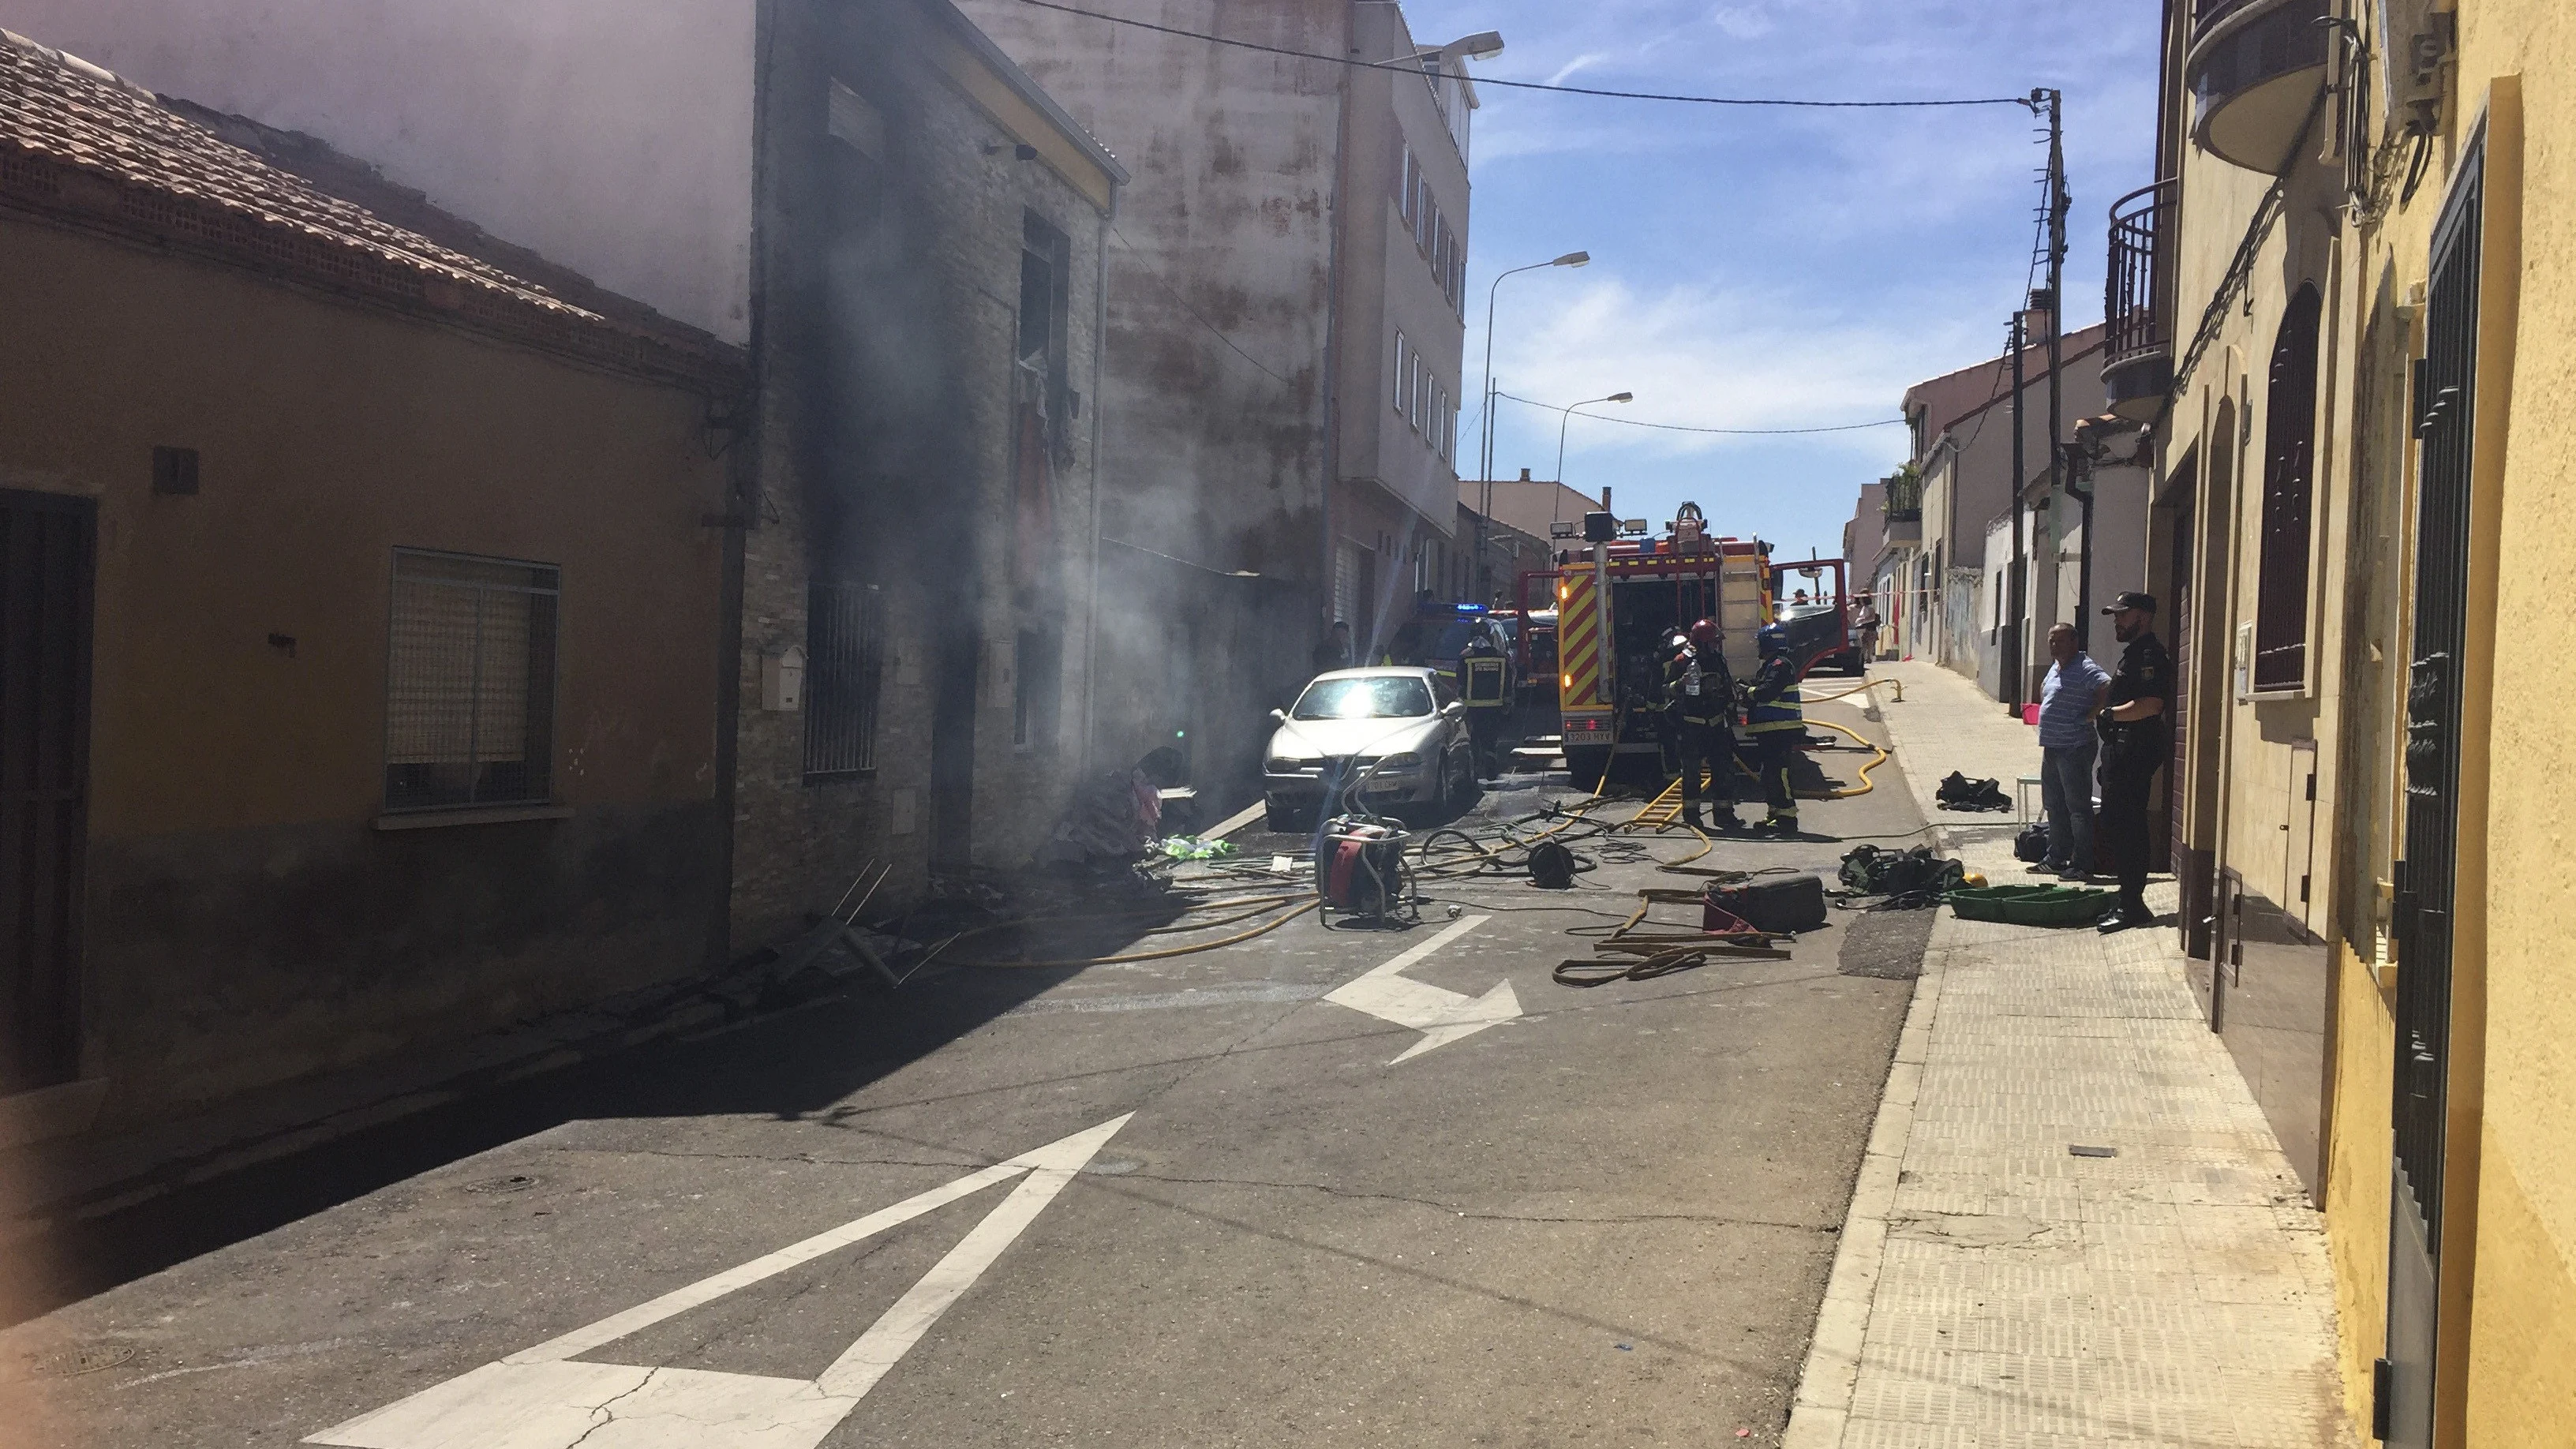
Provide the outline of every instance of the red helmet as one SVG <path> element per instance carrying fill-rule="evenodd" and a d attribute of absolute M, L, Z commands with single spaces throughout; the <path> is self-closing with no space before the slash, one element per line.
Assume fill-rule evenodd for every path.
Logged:
<path fill-rule="evenodd" d="M 1720 629 L 1713 619 L 1703 618 L 1691 625 L 1688 633 L 1691 644 L 1703 648 L 1713 648 L 1720 642 Z"/>

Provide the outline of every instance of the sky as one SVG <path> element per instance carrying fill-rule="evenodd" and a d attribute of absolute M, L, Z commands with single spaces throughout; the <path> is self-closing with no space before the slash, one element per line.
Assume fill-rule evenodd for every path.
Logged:
<path fill-rule="evenodd" d="M 1488 289 L 1499 272 L 1581 249 L 1594 257 L 1586 268 L 1526 271 L 1501 283 L 1492 348 L 1497 388 L 1556 406 L 1629 390 L 1635 401 L 1587 408 L 1566 426 L 1564 481 L 1588 493 L 1611 485 L 1617 514 L 1663 522 L 1685 498 L 1701 503 L 1718 533 L 1768 538 L 1779 556 L 1836 555 L 1860 485 L 1894 470 L 1907 454 L 1902 426 L 1804 436 L 1712 437 L 1594 422 L 1594 413 L 1701 427 L 1801 428 L 1893 419 L 1906 386 L 1999 354 L 2030 268 L 2045 141 L 2024 107 L 1847 111 L 1752 109 L 1604 99 L 1484 87 L 1472 134 L 1467 397 L 1481 389 Z M 1426 47 L 1484 29 L 1500 30 L 1507 49 L 1470 67 L 1474 75 L 1617 89 L 1819 99 L 1906 99 L 2027 95 L 2034 86 L 2063 90 L 2071 193 L 2066 314 L 2069 330 L 2100 320 L 2108 205 L 2152 179 L 2158 3 L 2144 0 L 1403 0 L 1412 33 Z M 1556 474 L 1560 414 L 1505 401 L 1497 409 L 1496 476 Z M 1473 403 L 1460 419 L 1461 474 L 1475 471 Z"/>

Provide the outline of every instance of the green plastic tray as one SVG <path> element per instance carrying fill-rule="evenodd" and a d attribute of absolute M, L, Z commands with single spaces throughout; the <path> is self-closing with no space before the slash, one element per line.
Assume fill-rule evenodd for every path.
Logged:
<path fill-rule="evenodd" d="M 1947 898 L 1958 918 L 2034 926 L 2063 926 L 2089 924 L 2098 919 L 2112 895 L 2109 891 L 2069 886 L 1964 887 L 1950 892 Z"/>

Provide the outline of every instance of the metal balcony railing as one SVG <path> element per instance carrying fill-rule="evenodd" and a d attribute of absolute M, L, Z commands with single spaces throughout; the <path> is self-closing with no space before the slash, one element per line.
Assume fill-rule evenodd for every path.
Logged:
<path fill-rule="evenodd" d="M 2192 32 L 2195 39 L 2226 17 L 2261 1 L 2259 0 L 2193 0 L 2191 11 Z"/>
<path fill-rule="evenodd" d="M 2111 208 L 2105 308 L 2105 367 L 2116 367 L 2124 361 L 2171 349 L 2173 341 L 2172 308 L 2165 292 L 2164 269 L 2158 265 L 2158 248 L 2171 224 L 2179 182 L 2166 179 L 2120 197 Z"/>
<path fill-rule="evenodd" d="M 1922 482 L 1919 476 L 1901 473 L 1884 479 L 1885 488 L 1883 508 L 1884 518 L 1890 522 L 1920 522 Z"/>

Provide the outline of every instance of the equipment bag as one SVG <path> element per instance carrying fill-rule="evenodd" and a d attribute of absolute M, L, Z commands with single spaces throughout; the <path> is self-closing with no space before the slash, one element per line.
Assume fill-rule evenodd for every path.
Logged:
<path fill-rule="evenodd" d="M 2016 834 L 2013 853 L 2016 859 L 2027 862 L 2042 862 L 2048 859 L 2051 847 L 2047 823 L 2044 819 L 2034 821 Z"/>
<path fill-rule="evenodd" d="M 1941 809 L 1966 812 L 2007 811 L 2014 808 L 2011 801 L 2004 793 L 1998 780 L 1994 778 L 1971 779 L 1954 770 L 1942 780 L 1936 792 L 1936 802 Z"/>
<path fill-rule="evenodd" d="M 1812 873 L 1763 878 L 1735 886 L 1710 886 L 1706 895 L 1707 904 L 1732 914 L 1758 930 L 1773 933 L 1796 933 L 1818 929 L 1829 919 L 1822 878 Z"/>
<path fill-rule="evenodd" d="M 1959 861 L 1938 856 L 1928 847 L 1918 846 L 1899 853 L 1864 844 L 1856 847 L 1843 858 L 1837 874 L 1843 885 L 1857 895 L 1906 896 L 1928 892 L 1937 894 L 1959 886 L 1965 878 L 1965 868 Z"/>

